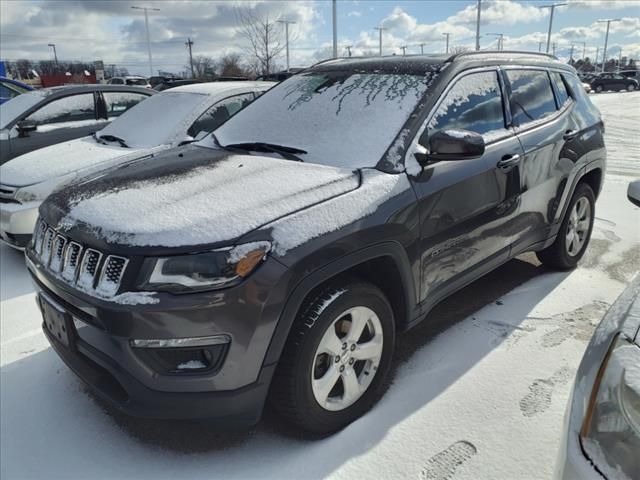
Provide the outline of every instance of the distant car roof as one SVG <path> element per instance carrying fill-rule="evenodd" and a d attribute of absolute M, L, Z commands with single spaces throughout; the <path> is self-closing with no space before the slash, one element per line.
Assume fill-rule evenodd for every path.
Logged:
<path fill-rule="evenodd" d="M 210 95 L 214 95 L 228 90 L 240 88 L 251 89 L 269 88 L 275 84 L 275 82 L 253 81 L 235 81 L 233 82 L 219 82 L 197 83 L 187 85 L 177 86 L 170 89 L 171 92 L 184 92 Z"/>
<path fill-rule="evenodd" d="M 96 84 L 79 84 L 77 85 L 68 85 L 45 88 L 39 91 L 49 92 L 52 94 L 61 95 L 99 91 L 119 91 L 143 93 L 150 95 L 157 92 L 145 87 L 122 85 Z"/>

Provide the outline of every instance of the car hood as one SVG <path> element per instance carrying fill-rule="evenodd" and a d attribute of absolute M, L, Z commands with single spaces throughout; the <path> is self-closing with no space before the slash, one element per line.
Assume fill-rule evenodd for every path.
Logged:
<path fill-rule="evenodd" d="M 244 155 L 191 145 L 168 151 L 153 158 L 138 161 L 86 179 L 82 182 L 56 192 L 42 204 L 41 213 L 44 219 L 78 240 L 93 244 L 100 243 L 127 248 L 158 247 L 180 248 L 226 244 L 255 229 L 289 214 L 358 188 L 360 181 L 360 173 L 349 170 L 264 156 Z"/>
<path fill-rule="evenodd" d="M 18 187 L 22 187 L 39 183 L 68 175 L 75 172 L 80 173 L 104 163 L 120 162 L 141 156 L 156 150 L 149 149 L 123 148 L 116 143 L 107 145 L 96 142 L 93 137 L 89 136 L 53 145 L 21 155 L 0 166 L 0 178 L 2 184 Z"/>

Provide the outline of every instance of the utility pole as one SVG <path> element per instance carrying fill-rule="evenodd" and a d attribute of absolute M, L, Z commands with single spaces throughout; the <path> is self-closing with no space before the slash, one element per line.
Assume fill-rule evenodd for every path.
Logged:
<path fill-rule="evenodd" d="M 148 17 L 148 10 L 155 11 L 160 11 L 160 9 L 156 8 L 147 7 L 131 6 L 132 9 L 139 10 L 144 10 L 145 19 L 146 37 L 148 53 L 149 73 L 150 76 L 153 76 L 152 57 L 151 51 L 149 30 Z"/>
<path fill-rule="evenodd" d="M 351 57 L 352 56 L 351 51 L 352 45 L 348 45 L 344 48 L 346 48 L 348 52 L 348 57 Z"/>
<path fill-rule="evenodd" d="M 449 39 L 451 34 L 448 32 L 444 32 L 446 33 L 442 33 L 442 35 L 446 36 L 446 52 L 448 55 L 449 51 Z"/>
<path fill-rule="evenodd" d="M 597 69 L 597 64 L 599 53 L 599 47 L 597 47 L 596 52 L 594 63 L 594 68 Z"/>
<path fill-rule="evenodd" d="M 375 27 L 374 30 L 378 30 L 379 34 L 379 56 L 382 56 L 382 32 L 388 28 L 382 27 Z"/>
<path fill-rule="evenodd" d="M 403 53 L 403 56 L 407 55 L 406 54 L 406 50 L 407 46 L 401 46 L 400 49 L 402 49 Z"/>
<path fill-rule="evenodd" d="M 610 26 L 610 23 L 620 21 L 621 19 L 617 18 L 619 19 L 605 19 L 599 20 L 596 22 L 601 23 L 607 23 L 605 38 L 605 42 L 604 46 L 602 64 L 602 71 L 603 73 L 606 67 L 607 66 L 605 66 L 607 54 L 608 39 Z"/>
<path fill-rule="evenodd" d="M 476 33 L 476 41 L 475 50 L 478 51 L 480 50 L 480 30 L 481 8 L 481 0 L 477 0 L 477 12 Z"/>
<path fill-rule="evenodd" d="M 618 66 L 617 70 L 619 73 L 621 69 L 622 59 L 622 47 L 620 47 L 619 58 L 618 62 Z"/>
<path fill-rule="evenodd" d="M 57 55 L 56 48 L 55 44 L 51 43 L 47 45 L 50 47 L 52 47 L 54 55 L 55 63 L 57 67 L 58 65 L 58 60 Z"/>
<path fill-rule="evenodd" d="M 289 71 L 290 67 L 289 43 L 289 24 L 295 24 L 296 22 L 288 20 L 278 20 L 277 22 L 285 25 L 285 32 L 286 54 L 286 70 Z M 334 47 L 334 58 L 338 57 L 337 56 L 337 51 Z"/>
<path fill-rule="evenodd" d="M 332 11 L 333 33 L 333 58 L 337 58 L 338 54 L 337 39 L 337 0 L 332 0 Z"/>
<path fill-rule="evenodd" d="M 555 42 L 553 42 L 552 45 L 552 53 L 554 57 L 556 54 L 557 43 Z"/>
<path fill-rule="evenodd" d="M 573 60 L 573 55 L 574 49 L 575 47 L 573 43 L 570 48 L 570 57 L 569 61 L 570 65 Z"/>
<path fill-rule="evenodd" d="M 185 44 L 188 47 L 189 51 L 190 66 L 192 78 L 195 78 L 195 73 L 193 63 L 192 51 L 192 47 L 194 43 L 189 37 L 188 40 Z"/>
<path fill-rule="evenodd" d="M 556 3 L 554 4 L 537 7 L 540 8 L 550 8 L 550 17 L 546 49 L 546 53 L 549 53 L 551 40 L 552 27 L 553 23 L 554 11 L 556 7 L 563 6 L 567 5 L 567 3 Z"/>
<path fill-rule="evenodd" d="M 580 42 L 578 43 L 582 43 L 583 47 L 582 52 L 582 59 L 583 63 L 584 63 L 586 56 L 586 42 Z"/>
<path fill-rule="evenodd" d="M 539 43 L 539 47 L 538 52 L 539 52 L 543 51 L 541 49 L 544 42 L 537 42 Z"/>
<path fill-rule="evenodd" d="M 505 36 L 501 33 L 487 33 L 486 36 L 496 36 L 498 37 L 498 41 L 497 50 L 503 50 L 503 36 Z"/>
<path fill-rule="evenodd" d="M 421 50 L 421 54 L 424 54 L 424 47 L 425 43 L 420 43 L 419 45 Z"/>

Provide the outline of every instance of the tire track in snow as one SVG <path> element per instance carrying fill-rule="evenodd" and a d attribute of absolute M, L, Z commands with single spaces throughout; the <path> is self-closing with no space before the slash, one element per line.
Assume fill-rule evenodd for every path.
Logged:
<path fill-rule="evenodd" d="M 551 404 L 552 395 L 556 386 L 565 384 L 573 377 L 575 370 L 565 366 L 558 370 L 550 377 L 546 379 L 535 379 L 529 386 L 529 393 L 522 398 L 519 403 L 520 409 L 523 415 L 527 417 L 531 417 L 544 412 L 548 409 Z"/>
<path fill-rule="evenodd" d="M 474 456 L 477 452 L 476 447 L 471 443 L 467 441 L 459 441 L 449 446 L 449 447 L 430 458 L 421 474 L 421 480 L 448 480 L 454 477 L 458 467 Z"/>
<path fill-rule="evenodd" d="M 569 338 L 573 338 L 585 342 L 589 341 L 594 330 L 598 323 L 602 318 L 609 306 L 606 302 L 598 301 L 593 301 L 574 310 L 554 315 L 548 319 L 553 323 L 558 325 L 556 329 L 546 333 L 542 336 L 541 343 L 544 348 L 554 347 L 559 345 Z"/>

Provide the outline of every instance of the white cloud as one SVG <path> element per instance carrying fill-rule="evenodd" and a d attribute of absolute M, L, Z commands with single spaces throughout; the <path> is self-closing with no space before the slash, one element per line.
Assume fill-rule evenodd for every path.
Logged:
<path fill-rule="evenodd" d="M 512 25 L 518 23 L 529 23 L 539 21 L 548 15 L 548 9 L 541 9 L 534 5 L 526 4 L 508 0 L 501 1 L 487 2 L 482 3 L 481 18 L 481 24 L 485 25 L 492 24 Z M 455 24 L 475 24 L 477 20 L 477 8 L 475 4 L 471 4 L 447 19 L 447 22 Z"/>
<path fill-rule="evenodd" d="M 359 11 L 350 11 L 347 15 L 347 17 L 361 17 L 362 13 Z"/>

